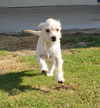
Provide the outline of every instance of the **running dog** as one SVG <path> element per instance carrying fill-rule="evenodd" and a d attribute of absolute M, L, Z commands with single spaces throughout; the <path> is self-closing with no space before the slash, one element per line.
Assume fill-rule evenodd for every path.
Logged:
<path fill-rule="evenodd" d="M 40 69 L 42 73 L 46 73 L 47 76 L 53 76 L 54 70 L 55 72 L 57 81 L 59 82 L 57 83 L 63 83 L 64 81 L 64 75 L 62 67 L 63 67 L 63 62 L 61 52 L 60 42 L 61 36 L 61 24 L 59 20 L 55 20 L 55 19 L 50 18 L 46 20 L 46 21 L 39 24 L 40 31 L 28 30 L 24 30 L 24 32 L 29 33 L 34 35 L 38 35 L 39 37 L 36 50 L 36 57 L 40 66 Z M 50 68 L 49 69 L 45 60 L 48 58 L 50 58 L 52 63 L 51 64 Z"/>

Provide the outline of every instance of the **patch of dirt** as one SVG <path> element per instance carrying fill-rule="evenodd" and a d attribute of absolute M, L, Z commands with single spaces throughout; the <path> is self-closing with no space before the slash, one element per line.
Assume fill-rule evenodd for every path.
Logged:
<path fill-rule="evenodd" d="M 65 84 L 60 84 L 53 87 L 53 89 L 58 91 L 62 89 L 67 90 L 74 90 L 72 91 L 76 90 L 79 86 L 79 84 L 67 84 L 63 83 Z"/>
<path fill-rule="evenodd" d="M 14 57 L 19 56 L 27 56 L 25 55 L 29 56 L 32 56 L 36 54 L 36 51 L 34 50 L 23 50 L 19 51 L 14 51 L 13 54 Z"/>
<path fill-rule="evenodd" d="M 0 36 L 0 49 L 2 50 L 13 51 L 11 52 L 15 51 L 28 50 L 35 50 L 36 49 L 36 45 L 38 37 L 36 36 Z"/>
<path fill-rule="evenodd" d="M 44 86 L 32 87 L 34 90 L 38 90 L 43 92 L 46 93 L 51 92 L 49 91 L 55 90 L 59 91 L 63 89 L 63 90 L 67 90 L 74 91 L 78 89 L 79 88 L 79 84 L 74 83 L 72 84 L 64 83 L 62 84 L 58 84 L 51 87 L 51 88 Z"/>
<path fill-rule="evenodd" d="M 46 93 L 47 93 L 51 90 L 53 90 L 45 86 L 40 86 L 38 87 L 32 87 L 34 91 L 35 90 L 40 91 Z"/>
<path fill-rule="evenodd" d="M 68 55 L 74 54 L 72 51 L 66 50 L 62 50 L 63 53 L 70 54 Z"/>
<path fill-rule="evenodd" d="M 4 74 L 8 72 L 15 71 L 29 70 L 35 69 L 34 68 L 34 67 L 25 62 L 23 62 L 18 59 L 20 55 L 21 56 L 26 54 L 26 52 L 24 53 L 19 52 L 15 53 L 17 52 L 12 53 L 14 52 L 10 53 L 12 55 L 2 56 L 0 58 L 0 74 Z"/>

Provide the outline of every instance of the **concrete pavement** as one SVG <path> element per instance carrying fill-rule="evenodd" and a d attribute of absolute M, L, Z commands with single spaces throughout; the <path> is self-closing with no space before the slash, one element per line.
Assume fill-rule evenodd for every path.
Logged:
<path fill-rule="evenodd" d="M 60 19 L 62 24 L 63 29 L 87 29 L 96 28 L 100 28 L 100 7 L 99 5 L 95 5 L 93 6 L 69 6 L 51 7 L 39 7 L 21 8 L 0 8 L 0 33 L 4 32 L 5 33 L 14 32 L 18 32 L 25 29 L 37 29 L 38 24 L 42 21 L 45 21 L 45 19 L 53 17 L 52 18 Z"/>

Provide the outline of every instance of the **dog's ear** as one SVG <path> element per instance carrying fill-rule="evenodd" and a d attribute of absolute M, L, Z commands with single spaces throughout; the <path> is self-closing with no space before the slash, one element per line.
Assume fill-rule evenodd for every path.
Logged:
<path fill-rule="evenodd" d="M 59 29 L 61 30 L 62 26 L 60 20 L 58 19 L 57 21 L 59 25 Z"/>
<path fill-rule="evenodd" d="M 59 19 L 57 20 L 61 27 L 61 23 Z"/>
<path fill-rule="evenodd" d="M 38 25 L 38 26 L 41 31 L 44 25 L 44 22 L 43 22 Z"/>
<path fill-rule="evenodd" d="M 58 23 L 62 24 L 61 23 L 59 19 L 58 20 L 57 19 Z"/>

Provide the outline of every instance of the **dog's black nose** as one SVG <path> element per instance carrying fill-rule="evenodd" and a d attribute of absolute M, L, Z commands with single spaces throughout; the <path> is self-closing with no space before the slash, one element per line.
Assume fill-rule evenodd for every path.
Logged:
<path fill-rule="evenodd" d="M 56 37 L 54 36 L 51 37 L 52 41 L 56 41 Z"/>

